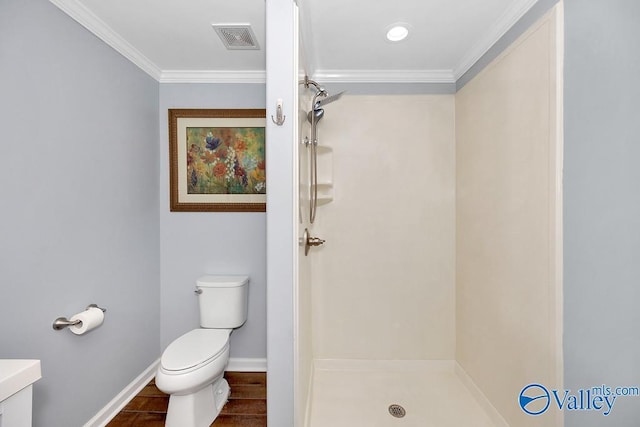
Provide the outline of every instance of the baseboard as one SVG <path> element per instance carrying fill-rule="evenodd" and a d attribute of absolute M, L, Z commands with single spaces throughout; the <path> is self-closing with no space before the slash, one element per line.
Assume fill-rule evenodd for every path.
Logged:
<path fill-rule="evenodd" d="M 92 418 L 82 427 L 103 427 L 117 415 L 154 377 L 160 360 L 159 359 L 154 362 L 129 384 L 115 397 Z M 226 370 L 240 372 L 267 372 L 267 361 L 263 358 L 230 358 L 229 363 Z"/>
<path fill-rule="evenodd" d="M 456 375 L 465 386 L 485 412 L 496 427 L 509 427 L 509 425 L 480 389 L 478 387 L 473 380 L 459 364 L 456 361 L 454 367 Z"/>
<path fill-rule="evenodd" d="M 267 358 L 230 358 L 229 362 L 225 371 L 244 372 L 267 372 Z"/>
<path fill-rule="evenodd" d="M 92 418 L 88 422 L 84 424 L 84 427 L 103 427 L 117 415 L 151 380 L 155 375 L 160 359 L 154 362 L 129 384 L 115 397 Z"/>

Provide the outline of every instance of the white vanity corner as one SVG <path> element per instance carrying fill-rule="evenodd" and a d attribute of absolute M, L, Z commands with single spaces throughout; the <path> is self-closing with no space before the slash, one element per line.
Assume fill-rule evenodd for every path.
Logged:
<path fill-rule="evenodd" d="M 0 427 L 32 427 L 32 384 L 41 378 L 41 365 L 40 360 L 0 359 Z"/>

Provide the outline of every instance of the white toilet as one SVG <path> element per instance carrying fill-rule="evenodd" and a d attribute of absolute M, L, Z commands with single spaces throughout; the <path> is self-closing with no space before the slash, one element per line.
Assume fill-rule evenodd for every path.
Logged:
<path fill-rule="evenodd" d="M 248 276 L 205 276 L 198 279 L 196 285 L 199 302 L 200 320 L 201 329 L 195 329 L 179 337 L 168 346 L 162 355 L 155 382 L 158 388 L 170 396 L 165 427 L 208 427 L 213 422 L 228 399 L 230 388 L 223 375 L 229 359 L 229 337 L 233 329 L 242 326 L 247 318 L 248 286 L 249 280 Z"/>

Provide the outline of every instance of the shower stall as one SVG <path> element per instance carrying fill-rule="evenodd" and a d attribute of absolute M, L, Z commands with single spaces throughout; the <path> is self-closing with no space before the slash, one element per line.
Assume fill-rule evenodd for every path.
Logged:
<path fill-rule="evenodd" d="M 272 366 L 292 374 L 292 387 L 278 393 L 291 393 L 295 427 L 386 426 L 447 427 L 562 426 L 562 413 L 550 411 L 532 418 L 518 406 L 518 394 L 530 382 L 562 388 L 561 238 L 562 68 L 562 10 L 559 4 L 541 18 L 456 93 L 440 94 L 418 93 L 392 94 L 344 94 L 317 79 L 305 65 L 304 41 L 299 43 L 295 118 L 292 128 L 296 141 L 291 149 L 293 193 L 287 188 L 276 189 L 292 199 L 288 217 L 294 244 L 285 252 L 291 264 L 292 353 L 281 351 L 292 360 L 292 371 L 284 370 L 285 360 L 274 361 Z M 281 376 L 271 368 L 276 348 L 269 353 L 270 385 Z M 270 166 L 286 162 L 272 154 Z M 287 313 L 270 313 L 285 322 Z M 270 299 L 269 311 L 282 306 Z M 268 246 L 269 257 L 277 246 Z"/>

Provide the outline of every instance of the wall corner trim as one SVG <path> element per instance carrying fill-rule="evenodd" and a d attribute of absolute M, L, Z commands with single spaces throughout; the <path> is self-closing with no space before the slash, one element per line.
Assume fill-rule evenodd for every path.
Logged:
<path fill-rule="evenodd" d="M 161 74 L 160 68 L 123 38 L 108 25 L 77 0 L 48 0 L 53 4 L 92 33 L 153 78 L 159 82 Z"/>

